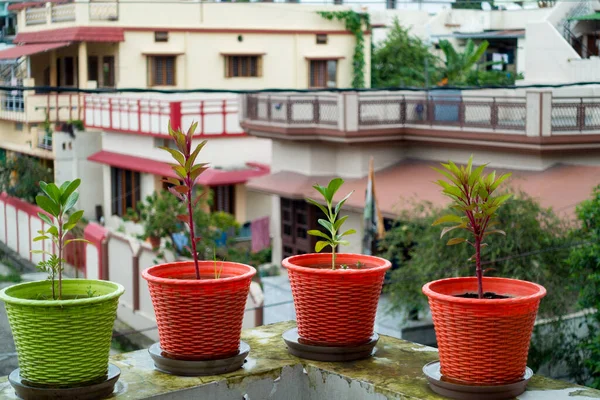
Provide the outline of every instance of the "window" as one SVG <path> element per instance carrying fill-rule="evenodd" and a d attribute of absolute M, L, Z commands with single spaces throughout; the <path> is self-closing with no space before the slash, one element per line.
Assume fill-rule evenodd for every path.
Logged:
<path fill-rule="evenodd" d="M 317 238 L 308 235 L 308 230 L 313 229 L 320 229 L 317 220 L 325 217 L 317 207 L 309 204 L 303 200 L 294 200 L 286 198 L 280 198 L 281 222 L 282 252 L 283 258 L 294 255 L 309 253 L 313 252 Z"/>
<path fill-rule="evenodd" d="M 314 88 L 322 88 L 329 87 L 327 88 L 337 87 L 337 60 L 310 60 L 310 76 L 309 87 Z"/>
<path fill-rule="evenodd" d="M 103 56 L 102 73 L 102 87 L 115 87 L 115 61 L 114 56 Z"/>
<path fill-rule="evenodd" d="M 232 77 L 258 77 L 262 76 L 262 57 L 257 55 L 251 56 L 245 56 L 229 55 L 225 57 L 225 76 L 229 78 Z"/>
<path fill-rule="evenodd" d="M 175 68 L 176 60 L 176 56 L 148 56 L 149 78 L 149 86 L 176 86 L 176 72 Z"/>
<path fill-rule="evenodd" d="M 98 64 L 98 57 L 96 56 L 88 56 L 88 80 L 91 81 L 96 81 L 99 86 L 98 77 L 99 77 L 98 70 L 99 65 Z"/>
<path fill-rule="evenodd" d="M 65 86 L 74 86 L 75 84 L 75 73 L 74 69 L 75 69 L 74 61 L 73 57 L 65 57 L 64 60 L 64 64 L 65 72 L 64 70 L 65 82 Z"/>
<path fill-rule="evenodd" d="M 316 37 L 316 44 L 327 44 L 328 40 L 328 35 L 326 34 L 317 34 Z"/>
<path fill-rule="evenodd" d="M 140 174 L 137 172 L 113 167 L 111 168 L 112 180 L 112 214 L 115 215 L 122 216 L 126 214 L 128 208 L 136 209 L 137 202 L 140 201 Z"/>
<path fill-rule="evenodd" d="M 169 32 L 167 31 L 158 31 L 154 32 L 154 38 L 155 42 L 168 42 L 169 36 Z"/>
<path fill-rule="evenodd" d="M 222 186 L 218 186 L 212 187 L 213 195 L 213 200 L 211 208 L 211 212 L 220 211 L 226 212 L 231 214 L 235 214 L 235 185 L 224 185 Z"/>
<path fill-rule="evenodd" d="M 397 1 L 395 0 L 386 0 L 386 8 L 389 9 L 396 9 L 397 7 Z"/>

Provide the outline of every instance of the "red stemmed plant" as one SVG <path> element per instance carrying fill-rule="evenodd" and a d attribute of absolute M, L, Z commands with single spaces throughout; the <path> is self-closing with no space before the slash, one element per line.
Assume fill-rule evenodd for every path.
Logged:
<path fill-rule="evenodd" d="M 177 218 L 188 225 L 190 232 L 191 249 L 187 248 L 192 254 L 194 262 L 196 279 L 200 279 L 200 272 L 198 262 L 198 254 L 196 246 L 196 242 L 201 239 L 195 237 L 193 214 L 193 209 L 197 204 L 201 197 L 199 196 L 193 201 L 193 191 L 196 180 L 207 168 L 207 163 L 201 163 L 195 164 L 196 158 L 206 143 L 206 140 L 198 144 L 192 152 L 192 139 L 198 123 L 193 123 L 185 135 L 179 129 L 173 130 L 169 124 L 168 130 L 171 137 L 176 144 L 177 149 L 173 149 L 165 146 L 159 148 L 168 151 L 176 162 L 170 165 L 178 178 L 168 177 L 164 181 L 174 186 L 169 187 L 169 191 L 187 205 L 187 214 L 178 215 Z"/>
<path fill-rule="evenodd" d="M 481 249 L 488 245 L 482 241 L 490 234 L 499 234 L 506 235 L 504 231 L 493 228 L 496 224 L 496 213 L 499 207 L 513 195 L 507 194 L 497 196 L 493 195 L 502 182 L 506 180 L 511 174 L 504 174 L 497 178 L 495 170 L 487 175 L 482 174 L 487 164 L 472 169 L 473 156 L 471 156 L 466 166 L 457 167 L 451 160 L 447 164 L 441 163 L 443 169 L 433 168 L 438 172 L 446 177 L 449 181 L 439 180 L 435 183 L 443 188 L 443 194 L 451 198 L 453 203 L 451 207 L 463 214 L 463 216 L 451 214 L 443 216 L 436 220 L 433 225 L 445 223 L 455 223 L 455 225 L 444 228 L 441 233 L 441 237 L 453 230 L 460 229 L 469 232 L 472 236 L 472 241 L 461 237 L 451 238 L 446 245 L 454 245 L 466 242 L 474 248 L 475 253 L 468 261 L 475 261 L 478 284 L 478 298 L 484 298 L 483 283 L 483 272 L 481 264 Z"/>

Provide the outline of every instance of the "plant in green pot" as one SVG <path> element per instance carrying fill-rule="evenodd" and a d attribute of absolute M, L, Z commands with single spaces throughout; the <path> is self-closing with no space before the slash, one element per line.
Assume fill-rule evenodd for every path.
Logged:
<path fill-rule="evenodd" d="M 283 266 L 287 269 L 293 296 L 297 322 L 297 338 L 290 336 L 296 332 L 283 334 L 291 353 L 302 357 L 334 361 L 356 359 L 370 356 L 372 348 L 375 344 L 374 322 L 385 273 L 392 266 L 389 261 L 378 257 L 340 252 L 339 246 L 350 244 L 345 238 L 354 233 L 353 229 L 344 230 L 342 226 L 349 216 L 339 216 L 343 206 L 352 193 L 350 193 L 334 204 L 336 194 L 344 182 L 342 178 L 335 178 L 329 182 L 328 186 L 314 185 L 314 189 L 323 197 L 321 201 L 307 199 L 308 202 L 318 208 L 326 217 L 317 221 L 325 230 L 308 230 L 308 234 L 316 237 L 315 253 L 291 256 L 283 260 Z M 327 348 L 340 348 L 339 352 L 327 350 Z M 332 253 L 320 253 L 325 249 L 330 249 Z M 310 344 L 311 348 L 302 347 L 302 344 Z"/>
<path fill-rule="evenodd" d="M 194 188 L 197 179 L 207 168 L 207 164 L 195 162 L 206 141 L 193 146 L 193 137 L 197 124 L 193 124 L 186 133 L 169 128 L 169 133 L 177 148 L 162 147 L 173 156 L 175 162 L 171 165 L 174 175 L 165 180 L 172 186 L 168 189 L 185 207 L 185 212 L 175 217 L 186 225 L 190 236 L 187 248 L 194 260 L 159 264 L 144 270 L 142 275 L 147 281 L 156 316 L 160 342 L 149 349 L 156 366 L 161 371 L 179 375 L 212 375 L 226 372 L 240 368 L 250 348 L 240 340 L 245 306 L 252 278 L 257 273 L 253 267 L 238 263 L 212 260 L 202 261 L 199 256 L 206 249 L 199 249 L 197 244 L 202 242 L 202 238 L 197 236 L 193 215 L 201 197 L 196 195 Z M 205 363 L 207 360 L 220 360 L 216 362 Z"/>
<path fill-rule="evenodd" d="M 467 245 L 473 247 L 474 255 L 468 260 L 475 264 L 475 276 L 450 278 L 433 281 L 424 285 L 423 292 L 428 298 L 438 344 L 440 363 L 430 365 L 424 369 L 429 378 L 433 368 L 439 368 L 438 373 L 445 379 L 429 379 L 434 390 L 444 394 L 464 398 L 460 384 L 467 384 L 465 392 L 472 392 L 476 387 L 496 386 L 496 392 L 504 391 L 505 398 L 511 398 L 525 391 L 527 358 L 531 335 L 541 298 L 545 296 L 546 290 L 538 284 L 515 279 L 485 277 L 481 259 L 487 245 L 484 241 L 491 235 L 497 234 L 506 235 L 497 225 L 496 215 L 498 208 L 510 198 L 511 194 L 498 194 L 497 189 L 511 174 L 496 176 L 495 171 L 484 175 L 486 164 L 474 168 L 472 156 L 466 166 L 459 167 L 450 161 L 437 170 L 446 180 L 441 179 L 436 182 L 452 202 L 452 208 L 458 212 L 441 217 L 433 224 L 452 224 L 441 231 L 442 237 L 449 233 L 466 233 L 466 237 L 461 235 L 448 240 L 447 245 Z M 456 383 L 452 393 L 447 392 L 448 381 Z"/>
<path fill-rule="evenodd" d="M 7 314 L 14 338 L 19 362 L 18 377 L 32 385 L 56 388 L 68 388 L 89 386 L 108 379 L 109 365 L 108 360 L 112 334 L 119 298 L 125 290 L 120 284 L 107 281 L 82 279 L 67 279 L 63 277 L 64 261 L 63 256 L 65 247 L 76 241 L 86 241 L 82 239 L 65 240 L 66 236 L 83 216 L 83 211 L 72 211 L 78 199 L 77 189 L 81 181 L 77 179 L 58 186 L 52 183 L 39 182 L 43 195 L 36 196 L 36 203 L 44 211 L 37 214 L 46 226 L 33 241 L 49 241 L 56 252 L 37 250 L 32 252 L 43 253 L 45 259 L 39 263 L 38 268 L 49 273 L 49 280 L 24 283 L 11 286 L 0 291 L 0 299 L 5 302 Z M 109 385 L 104 388 L 110 393 L 113 387 Z M 112 385 L 116 382 L 118 376 L 113 378 Z"/>

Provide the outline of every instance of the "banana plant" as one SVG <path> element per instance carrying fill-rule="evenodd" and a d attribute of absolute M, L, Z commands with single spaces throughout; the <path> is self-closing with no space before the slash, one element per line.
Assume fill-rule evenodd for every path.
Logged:
<path fill-rule="evenodd" d="M 72 181 L 66 181 L 60 187 L 53 183 L 38 182 L 43 194 L 36 197 L 36 204 L 48 214 L 38 212 L 39 218 L 50 227 L 45 230 L 38 231 L 39 235 L 33 239 L 34 242 L 46 240 L 51 240 L 57 250 L 58 254 L 43 250 L 32 250 L 31 253 L 44 253 L 50 257 L 46 260 L 38 263 L 38 269 L 48 273 L 52 288 L 52 300 L 62 300 L 62 276 L 64 261 L 63 256 L 65 247 L 74 242 L 89 242 L 85 239 L 77 238 L 66 240 L 66 236 L 77 224 L 83 216 L 83 210 L 73 211 L 73 208 L 78 200 L 79 195 L 76 191 L 81 182 L 79 178 Z M 56 279 L 59 283 L 56 289 Z"/>
<path fill-rule="evenodd" d="M 333 178 L 326 187 L 317 184 L 313 186 L 322 196 L 327 206 L 325 206 L 315 200 L 308 198 L 306 201 L 318 207 L 325 215 L 327 219 L 319 219 L 318 223 L 325 228 L 326 232 L 322 232 L 318 230 L 309 230 L 307 234 L 324 239 L 318 241 L 315 245 L 315 252 L 320 252 L 327 247 L 331 247 L 332 252 L 331 269 L 335 270 L 336 249 L 338 245 L 349 245 L 348 241 L 343 239 L 344 236 L 350 235 L 357 232 L 353 229 L 349 229 L 342 233 L 339 233 L 343 224 L 348 217 L 347 215 L 338 219 L 339 213 L 343 205 L 348 199 L 352 195 L 353 191 L 348 194 L 333 207 L 333 199 L 335 194 L 345 181 L 340 178 Z"/>

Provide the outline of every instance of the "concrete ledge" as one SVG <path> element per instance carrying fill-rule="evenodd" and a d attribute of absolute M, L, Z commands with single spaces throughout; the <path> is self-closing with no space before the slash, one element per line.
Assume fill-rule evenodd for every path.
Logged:
<path fill-rule="evenodd" d="M 154 370 L 152 361 L 146 349 L 112 356 L 110 360 L 122 370 L 117 392 L 110 398 L 122 400 L 147 399 L 175 400 L 192 399 L 215 400 L 335 400 L 359 400 L 412 399 L 418 400 L 443 399 L 431 391 L 421 371 L 423 364 L 437 359 L 437 351 L 432 348 L 381 335 L 376 356 L 366 360 L 344 363 L 332 363 L 301 360 L 288 354 L 281 336 L 284 331 L 294 326 L 295 322 L 284 322 L 244 331 L 243 338 L 252 347 L 250 355 L 242 369 L 222 376 L 185 378 L 167 375 Z M 534 375 L 525 394 L 519 400 L 579 400 L 600 399 L 600 391 Z M 0 399 L 17 399 L 6 377 L 1 377 L 0 382 Z"/>

